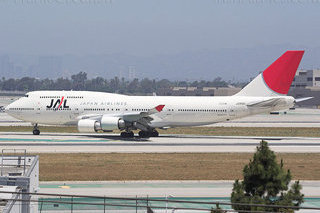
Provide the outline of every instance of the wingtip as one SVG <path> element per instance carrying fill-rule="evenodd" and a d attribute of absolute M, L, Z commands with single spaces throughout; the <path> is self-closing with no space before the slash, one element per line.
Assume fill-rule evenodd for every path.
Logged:
<path fill-rule="evenodd" d="M 165 106 L 166 105 L 159 105 L 156 107 L 154 108 L 159 112 L 161 112 Z"/>

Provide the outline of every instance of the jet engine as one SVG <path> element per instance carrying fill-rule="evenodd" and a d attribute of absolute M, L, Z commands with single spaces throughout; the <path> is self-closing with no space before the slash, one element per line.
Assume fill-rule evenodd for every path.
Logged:
<path fill-rule="evenodd" d="M 78 131 L 81 132 L 89 133 L 96 132 L 100 130 L 102 130 L 101 127 L 100 122 L 96 120 L 84 119 L 80 120 L 78 122 L 77 128 L 78 126 Z"/>
<path fill-rule="evenodd" d="M 121 130 L 125 128 L 125 121 L 122 119 L 118 117 L 102 116 L 101 120 L 99 122 L 98 120 L 84 119 L 78 121 L 78 130 L 79 132 L 92 133 L 102 130 L 103 131 L 110 131 L 119 129 Z"/>
<path fill-rule="evenodd" d="M 125 128 L 125 121 L 122 119 L 118 117 L 103 116 L 100 123 L 101 125 L 101 129 L 105 131 L 107 131 L 119 129 L 121 130 Z"/>

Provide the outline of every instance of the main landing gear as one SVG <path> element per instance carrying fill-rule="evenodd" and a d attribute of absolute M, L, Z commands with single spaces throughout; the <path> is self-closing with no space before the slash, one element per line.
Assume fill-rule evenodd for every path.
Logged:
<path fill-rule="evenodd" d="M 134 137 L 134 133 L 131 131 L 128 132 L 124 131 L 126 132 L 121 132 L 121 137 L 126 138 L 133 138 Z"/>
<path fill-rule="evenodd" d="M 40 135 L 40 130 L 38 128 L 38 124 L 35 124 L 33 130 L 33 135 Z"/>
<path fill-rule="evenodd" d="M 139 131 L 139 133 L 138 133 L 140 137 L 144 138 L 149 137 L 157 137 L 159 136 L 159 132 L 155 130 L 151 130 L 153 131 Z"/>
<path fill-rule="evenodd" d="M 157 137 L 159 136 L 159 132 L 155 130 L 151 130 L 153 131 L 139 131 L 138 135 L 140 136 L 138 137 L 144 138 L 153 137 Z M 128 131 L 123 131 L 125 132 L 121 132 L 120 136 L 123 138 L 132 138 L 134 137 L 134 133 L 132 131 L 126 132 Z"/>

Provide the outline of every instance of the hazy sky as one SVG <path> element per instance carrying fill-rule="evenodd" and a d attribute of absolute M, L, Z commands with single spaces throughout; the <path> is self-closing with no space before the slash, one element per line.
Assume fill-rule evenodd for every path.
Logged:
<path fill-rule="evenodd" d="M 0 0 L 0 53 L 45 54 L 79 54 L 124 53 L 143 56 L 158 54 L 172 54 L 187 51 L 195 51 L 207 49 L 236 48 L 277 45 L 282 44 L 288 44 L 299 47 L 313 47 L 320 46 L 320 0 L 301 1 L 297 0 L 273 0 L 269 1 L 265 0 L 224 0 L 205 0 L 65 0 Z"/>

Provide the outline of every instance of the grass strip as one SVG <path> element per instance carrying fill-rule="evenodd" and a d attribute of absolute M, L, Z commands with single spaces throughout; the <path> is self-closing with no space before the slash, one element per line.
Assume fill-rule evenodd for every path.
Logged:
<path fill-rule="evenodd" d="M 250 158 L 252 158 L 252 154 L 246 153 L 176 153 L 172 154 L 160 153 L 151 153 L 129 154 L 123 153 L 97 154 L 68 154 L 57 153 L 53 154 L 40 154 L 40 181 L 96 181 L 119 180 L 232 180 L 241 178 L 244 165 L 248 163 Z M 285 168 L 291 170 L 294 179 L 307 180 L 320 180 L 320 153 L 306 153 L 302 154 L 290 153 L 277 154 L 277 160 L 283 159 Z"/>

